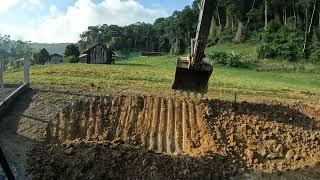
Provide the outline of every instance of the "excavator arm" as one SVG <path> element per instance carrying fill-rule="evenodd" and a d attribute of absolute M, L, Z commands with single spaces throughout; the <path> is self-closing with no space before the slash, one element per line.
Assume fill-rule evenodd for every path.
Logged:
<path fill-rule="evenodd" d="M 206 93 L 208 89 L 208 82 L 213 71 L 213 67 L 209 64 L 203 61 L 205 57 L 204 51 L 206 46 L 209 34 L 215 1 L 216 0 L 202 0 L 200 5 L 200 9 L 199 20 L 197 29 L 196 38 L 192 40 L 191 45 L 191 54 L 187 57 L 178 57 L 175 78 L 172 88 L 176 90 L 190 91 L 194 91 L 204 93 Z"/>
<path fill-rule="evenodd" d="M 197 29 L 196 38 L 191 42 L 193 43 L 192 48 L 192 52 L 191 56 L 192 60 L 191 65 L 197 66 L 197 65 L 201 64 L 204 57 L 205 57 L 204 52 L 207 42 L 210 30 L 212 17 L 213 16 L 213 12 L 215 1 L 216 0 L 202 0 L 200 6 L 200 11 L 198 24 Z"/>

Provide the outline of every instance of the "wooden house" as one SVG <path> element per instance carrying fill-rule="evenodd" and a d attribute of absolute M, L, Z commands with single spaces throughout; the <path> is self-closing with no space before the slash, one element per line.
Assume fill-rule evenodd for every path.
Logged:
<path fill-rule="evenodd" d="M 45 63 L 48 64 L 60 64 L 64 63 L 64 56 L 59 54 L 51 54 L 49 60 Z"/>
<path fill-rule="evenodd" d="M 99 43 L 93 46 L 92 46 L 84 51 L 79 57 L 79 61 L 80 63 L 93 64 L 110 64 L 114 63 L 114 59 L 112 50 L 107 48 L 107 47 Z"/>

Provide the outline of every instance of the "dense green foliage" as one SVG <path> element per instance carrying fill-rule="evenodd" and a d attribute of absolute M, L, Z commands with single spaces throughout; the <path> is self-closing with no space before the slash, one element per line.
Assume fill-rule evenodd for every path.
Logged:
<path fill-rule="evenodd" d="M 76 44 L 71 44 L 67 46 L 65 50 L 64 57 L 65 55 L 65 62 L 72 63 L 78 63 L 79 61 L 79 57 L 80 53 L 79 48 Z"/>
<path fill-rule="evenodd" d="M 211 24 L 208 46 L 212 46 L 218 43 L 229 42 L 241 43 L 248 40 L 256 44 L 258 58 L 282 58 L 294 61 L 309 59 L 313 62 L 318 62 L 318 46 L 317 42 L 320 41 L 319 35 L 320 15 L 320 3 L 316 0 L 293 0 L 289 1 L 279 0 L 216 0 L 216 7 L 213 9 L 214 13 Z M 141 51 L 160 51 L 175 54 L 179 54 L 186 53 L 189 49 L 191 38 L 195 37 L 199 11 L 199 0 L 196 0 L 191 7 L 187 6 L 181 11 L 176 11 L 170 16 L 166 18 L 159 18 L 152 24 L 138 23 L 123 27 L 112 25 L 93 26 L 89 27 L 87 31 L 81 34 L 81 39 L 78 44 L 82 50 L 93 44 L 100 42 L 116 50 Z"/>
<path fill-rule="evenodd" d="M 79 57 L 80 53 L 78 46 L 74 44 L 71 44 L 66 47 L 64 55 L 67 56 L 65 57 L 72 56 Z"/>
<path fill-rule="evenodd" d="M 14 41 L 10 39 L 10 36 L 6 35 L 1 35 L 0 33 L 0 58 L 5 60 L 5 62 L 3 63 L 7 64 L 11 61 L 13 61 L 17 59 L 23 58 L 27 49 L 30 48 L 28 44 L 26 42 L 20 41 Z"/>
<path fill-rule="evenodd" d="M 239 67 L 243 66 L 243 63 L 241 61 L 241 57 L 240 55 L 233 52 L 234 53 L 228 53 L 220 51 L 221 52 L 213 52 L 208 55 L 209 59 L 209 61 L 215 63 L 213 64 L 217 64 L 230 67 Z"/>
<path fill-rule="evenodd" d="M 294 30 L 289 30 L 285 28 L 282 28 L 274 32 L 269 31 L 263 32 L 260 33 L 257 41 L 260 43 L 257 46 L 257 53 L 259 58 L 270 58 L 281 57 L 287 59 L 291 61 L 295 61 L 299 59 L 303 58 L 303 46 L 302 46 L 304 41 L 303 36 L 303 32 Z"/>
<path fill-rule="evenodd" d="M 193 7 L 188 6 L 182 11 L 175 11 L 172 16 L 165 18 L 160 18 L 155 21 L 154 24 L 140 23 L 136 23 L 125 27 L 121 27 L 114 25 L 110 25 L 92 26 L 88 27 L 88 30 L 80 35 L 81 39 L 78 43 L 81 50 L 85 49 L 90 46 L 97 43 L 101 43 L 115 50 L 138 51 L 172 52 L 174 54 L 182 54 L 190 44 L 191 38 L 195 36 L 196 26 L 199 11 L 197 7 L 197 1 L 195 1 Z"/>
<path fill-rule="evenodd" d="M 39 52 L 39 56 L 37 60 L 36 59 L 36 64 L 45 64 L 50 58 L 49 52 L 44 48 Z"/>
<path fill-rule="evenodd" d="M 78 63 L 79 61 L 79 60 L 78 56 L 70 55 L 72 56 L 67 56 L 64 58 L 64 62 L 67 63 Z"/>

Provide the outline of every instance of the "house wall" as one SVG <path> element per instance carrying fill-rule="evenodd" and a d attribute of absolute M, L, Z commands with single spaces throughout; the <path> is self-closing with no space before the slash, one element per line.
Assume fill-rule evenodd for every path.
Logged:
<path fill-rule="evenodd" d="M 109 60 L 107 54 L 108 56 L 108 49 L 100 45 L 98 46 L 97 46 L 91 50 L 89 57 L 90 61 L 90 64 L 111 64 L 111 60 Z"/>
<path fill-rule="evenodd" d="M 64 58 L 60 56 L 52 56 L 50 59 L 49 64 L 59 64 L 63 63 Z"/>
<path fill-rule="evenodd" d="M 88 56 L 83 56 L 85 57 L 81 57 L 79 60 L 80 63 L 86 63 L 84 64 L 88 63 L 88 58 L 87 60 Z"/>

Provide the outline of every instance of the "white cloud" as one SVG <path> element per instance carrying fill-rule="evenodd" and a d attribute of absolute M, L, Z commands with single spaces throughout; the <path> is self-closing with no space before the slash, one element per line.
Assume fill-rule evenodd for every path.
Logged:
<path fill-rule="evenodd" d="M 48 42 L 52 43 L 61 42 L 76 42 L 79 38 L 80 33 L 84 32 L 87 28 L 89 26 L 105 24 L 128 25 L 137 22 L 153 22 L 156 18 L 166 16 L 167 12 L 163 10 L 150 9 L 146 8 L 141 4 L 135 0 L 104 0 L 100 3 L 96 4 L 89 0 L 77 0 L 74 5 L 69 7 L 65 13 L 59 11 L 56 6 L 50 6 L 48 13 L 49 15 L 41 19 L 41 21 L 32 27 L 17 29 L 11 26 L 11 34 L 13 33 L 15 37 L 23 37 L 24 40 L 30 40 L 36 42 Z"/>
<path fill-rule="evenodd" d="M 20 0 L 0 0 L 0 12 L 3 12 L 8 10 L 16 5 L 19 1 Z"/>
<path fill-rule="evenodd" d="M 19 6 L 21 8 L 32 11 L 33 10 L 41 8 L 43 8 L 43 5 L 40 0 L 0 0 L 0 12 L 5 12 L 9 10 L 14 7 Z"/>

